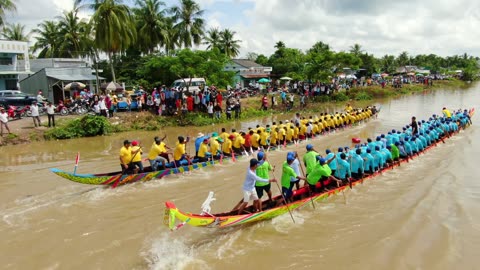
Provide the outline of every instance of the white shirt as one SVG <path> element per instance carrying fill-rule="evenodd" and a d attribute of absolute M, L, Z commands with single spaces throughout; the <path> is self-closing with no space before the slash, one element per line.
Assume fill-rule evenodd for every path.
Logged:
<path fill-rule="evenodd" d="M 37 102 L 42 103 L 44 101 L 44 97 L 40 94 L 38 94 L 36 98 L 37 100 Z"/>
<path fill-rule="evenodd" d="M 8 114 L 5 112 L 1 113 L 0 114 L 0 121 L 3 123 L 7 123 L 8 121 Z"/>
<path fill-rule="evenodd" d="M 55 111 L 56 107 L 52 105 L 50 105 L 46 107 L 47 111 L 47 114 L 51 114 L 50 115 L 55 113 Z"/>
<path fill-rule="evenodd" d="M 208 105 L 207 108 L 209 114 L 213 114 L 213 105 Z"/>
<path fill-rule="evenodd" d="M 33 103 L 30 107 L 31 112 L 31 116 L 39 116 L 39 110 L 38 105 L 33 105 Z"/>
<path fill-rule="evenodd" d="M 105 101 L 106 100 L 102 99 L 98 101 L 98 105 L 100 110 L 107 110 L 106 103 L 105 105 Z"/>

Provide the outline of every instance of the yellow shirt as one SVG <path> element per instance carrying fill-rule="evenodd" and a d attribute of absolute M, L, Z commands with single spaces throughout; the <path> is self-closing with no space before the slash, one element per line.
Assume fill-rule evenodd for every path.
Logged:
<path fill-rule="evenodd" d="M 258 142 L 260 138 L 260 135 L 258 133 L 254 133 L 251 137 L 251 143 L 252 147 L 257 147 L 257 148 L 259 147 L 259 143 Z"/>
<path fill-rule="evenodd" d="M 151 147 L 149 152 L 148 157 L 149 160 L 153 160 L 159 155 L 165 151 L 162 151 L 161 145 L 163 142 L 159 145 L 158 145 L 154 142 Z"/>
<path fill-rule="evenodd" d="M 290 141 L 291 141 L 293 137 L 294 131 L 293 129 L 289 128 L 287 131 L 286 135 L 286 139 Z"/>
<path fill-rule="evenodd" d="M 220 145 L 218 141 L 214 139 L 213 138 L 210 142 L 210 147 L 212 155 L 216 155 L 219 149 L 220 149 Z"/>
<path fill-rule="evenodd" d="M 241 148 L 244 143 L 245 143 L 245 139 L 241 136 L 240 135 L 236 137 L 233 143 L 233 147 L 237 148 Z"/>
<path fill-rule="evenodd" d="M 126 148 L 124 145 L 120 150 L 120 157 L 122 164 L 129 164 L 127 163 L 131 162 L 132 156 L 131 151 L 131 147 Z"/>
<path fill-rule="evenodd" d="M 177 143 L 177 144 L 174 150 L 174 160 L 180 160 L 185 153 L 185 144 L 181 143 Z"/>
<path fill-rule="evenodd" d="M 301 125 L 300 128 L 299 135 L 303 135 L 301 136 L 305 135 L 306 131 L 307 131 L 307 127 L 305 125 Z"/>
<path fill-rule="evenodd" d="M 206 157 L 206 153 L 208 152 L 208 145 L 204 143 L 202 143 L 199 148 L 198 155 L 198 157 Z"/>
<path fill-rule="evenodd" d="M 267 140 L 269 136 L 269 133 L 267 132 L 262 132 L 260 136 L 260 142 L 262 145 L 266 145 L 267 144 Z"/>
<path fill-rule="evenodd" d="M 224 132 L 220 134 L 219 137 L 222 138 L 222 139 L 224 142 L 228 139 L 229 135 L 227 132 Z"/>
<path fill-rule="evenodd" d="M 226 139 L 228 140 L 225 140 L 222 147 L 222 151 L 227 154 L 230 154 L 231 152 L 232 143 L 230 139 Z"/>
<path fill-rule="evenodd" d="M 299 131 L 299 129 L 296 125 L 293 130 L 293 137 L 294 139 L 298 139 Z"/>
<path fill-rule="evenodd" d="M 281 140 L 285 139 L 286 132 L 284 128 L 280 128 L 282 129 L 279 129 L 278 136 L 279 139 Z"/>
<path fill-rule="evenodd" d="M 276 131 L 272 131 L 270 135 L 270 143 L 274 145 L 276 144 L 277 140 L 277 133 Z"/>
<path fill-rule="evenodd" d="M 138 150 L 139 151 L 135 154 L 132 154 L 132 162 L 141 162 L 142 160 L 142 151 L 139 146 L 133 146 L 131 149 L 132 152 L 134 152 Z"/>

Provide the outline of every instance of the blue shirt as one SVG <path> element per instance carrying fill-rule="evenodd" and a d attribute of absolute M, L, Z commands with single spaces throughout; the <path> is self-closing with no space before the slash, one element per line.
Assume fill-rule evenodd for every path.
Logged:
<path fill-rule="evenodd" d="M 363 158 L 359 155 L 355 153 L 351 157 L 351 171 L 355 173 L 359 173 L 359 172 L 363 173 L 364 169 L 364 162 Z"/>
<path fill-rule="evenodd" d="M 249 167 L 247 170 L 247 173 L 244 181 L 243 188 L 244 191 L 255 191 L 255 184 L 257 181 L 260 182 L 269 182 L 269 179 L 264 179 L 256 175 L 256 172 L 251 170 Z"/>
<path fill-rule="evenodd" d="M 349 177 L 351 177 L 351 173 L 350 166 L 349 162 L 343 159 L 341 159 L 337 161 L 338 163 L 338 168 L 335 173 L 337 177 L 341 178 L 342 179 L 346 179 L 348 174 Z"/>
<path fill-rule="evenodd" d="M 203 142 L 204 138 L 208 138 L 204 136 L 201 137 L 197 138 L 196 137 L 195 144 L 195 151 L 198 152 L 200 146 Z"/>
<path fill-rule="evenodd" d="M 329 167 L 333 170 L 336 170 L 337 168 L 337 162 L 336 158 L 334 159 L 329 163 Z M 330 160 L 331 158 L 335 156 L 335 154 L 331 152 L 332 153 L 330 153 L 326 156 L 326 160 Z"/>

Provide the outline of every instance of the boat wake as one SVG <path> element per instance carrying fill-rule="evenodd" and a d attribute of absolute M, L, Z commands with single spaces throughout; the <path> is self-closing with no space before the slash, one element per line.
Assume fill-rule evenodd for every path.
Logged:
<path fill-rule="evenodd" d="M 196 252 L 194 246 L 190 246 L 182 241 L 181 239 L 173 239 L 171 234 L 164 232 L 160 237 L 153 240 L 149 249 L 141 254 L 148 264 L 148 269 L 155 270 L 184 269 L 192 264 L 201 266 L 200 269 L 210 269 L 205 262 L 196 258 Z"/>

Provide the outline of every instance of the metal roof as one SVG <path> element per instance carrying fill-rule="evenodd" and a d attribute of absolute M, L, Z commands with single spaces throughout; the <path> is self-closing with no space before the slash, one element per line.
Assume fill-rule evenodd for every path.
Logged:
<path fill-rule="evenodd" d="M 77 74 L 66 75 L 64 74 L 47 74 L 47 77 L 56 79 L 62 81 L 85 81 L 96 80 L 96 76 L 95 75 Z M 100 76 L 98 78 L 99 80 L 103 80 L 106 79 Z"/>

